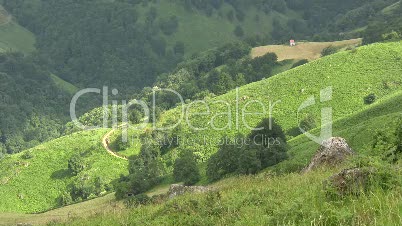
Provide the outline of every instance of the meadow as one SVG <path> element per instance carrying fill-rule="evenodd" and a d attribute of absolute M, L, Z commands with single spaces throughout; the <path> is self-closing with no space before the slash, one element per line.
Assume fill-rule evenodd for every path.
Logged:
<path fill-rule="evenodd" d="M 41 212 L 56 208 L 60 206 L 58 199 L 64 193 L 69 191 L 70 184 L 75 180 L 81 178 L 90 178 L 101 177 L 105 183 L 109 183 L 123 173 L 127 173 L 127 162 L 116 158 L 108 154 L 101 144 L 101 138 L 108 131 L 102 128 L 101 130 L 80 132 L 45 143 L 34 148 L 15 155 L 8 156 L 0 162 L 0 194 L 2 198 L 2 204 L 0 207 L 0 212 L 27 213 L 34 213 Z M 84 171 L 76 176 L 71 174 L 68 168 L 68 160 L 75 154 L 82 154 L 87 166 Z"/>

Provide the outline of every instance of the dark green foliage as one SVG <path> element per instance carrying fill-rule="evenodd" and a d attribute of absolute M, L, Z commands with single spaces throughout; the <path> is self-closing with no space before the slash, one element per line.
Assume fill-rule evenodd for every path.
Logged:
<path fill-rule="evenodd" d="M 242 174 L 254 174 L 267 167 L 272 166 L 286 159 L 287 155 L 286 153 L 287 149 L 286 138 L 282 129 L 272 118 L 272 124 L 269 119 L 265 119 L 257 126 L 255 131 L 252 132 L 246 137 L 240 134 L 233 139 L 226 137 L 223 138 L 221 144 L 217 153 L 211 156 L 207 163 L 207 176 L 212 181 L 218 180 L 222 178 L 226 175 L 235 173 Z"/>
<path fill-rule="evenodd" d="M 73 203 L 73 200 L 70 194 L 71 193 L 65 192 L 59 197 L 59 206 L 65 206 L 69 205 Z"/>
<path fill-rule="evenodd" d="M 116 194 L 116 198 L 120 199 L 131 196 L 134 196 L 145 192 L 158 183 L 164 174 L 164 166 L 160 156 L 160 146 L 154 141 L 152 137 L 143 138 L 143 144 L 141 147 L 141 153 L 137 156 L 132 156 L 129 161 L 129 176 L 121 176 L 119 181 L 115 186 Z"/>
<path fill-rule="evenodd" d="M 307 59 L 304 59 L 300 60 L 293 64 L 291 68 L 292 68 L 292 69 L 303 65 L 308 63 L 309 61 Z"/>
<path fill-rule="evenodd" d="M 84 158 L 80 155 L 82 154 L 74 154 L 68 161 L 68 168 L 71 172 L 73 175 L 77 175 L 85 169 L 85 163 Z"/>
<path fill-rule="evenodd" d="M 38 59 L 43 59 L 40 63 L 45 65 L 63 79 L 78 86 L 87 87 L 99 87 L 103 85 L 116 86 L 120 89 L 132 87 L 141 88 L 154 82 L 157 75 L 162 72 L 169 71 L 180 59 L 170 56 L 165 56 L 166 44 L 159 32 L 160 28 L 165 34 L 170 35 L 178 29 L 178 19 L 174 16 L 167 18 L 159 18 L 158 23 L 154 22 L 158 15 L 155 9 L 150 9 L 147 15 L 147 25 L 138 23 L 138 17 L 137 6 L 123 1 L 77 1 L 73 0 L 59 1 L 52 1 L 38 0 L 34 7 L 25 1 L 5 1 L 5 6 L 17 17 L 19 22 L 34 33 L 37 37 Z"/>
<path fill-rule="evenodd" d="M 402 4 L 400 3 L 389 12 L 384 14 L 377 15 L 374 19 L 373 18 L 370 22 L 367 28 L 363 33 L 363 43 L 366 44 L 377 42 L 386 41 L 396 41 L 402 39 L 402 17 L 400 16 L 402 12 Z"/>
<path fill-rule="evenodd" d="M 375 94 L 369 94 L 368 96 L 364 97 L 364 103 L 368 105 L 373 104 L 376 100 L 377 98 Z"/>
<path fill-rule="evenodd" d="M 171 17 L 167 19 L 163 19 L 159 22 L 160 26 L 160 28 L 165 35 L 171 35 L 176 32 L 179 26 L 178 18 L 175 16 L 171 16 Z"/>
<path fill-rule="evenodd" d="M 324 48 L 321 53 L 321 55 L 322 57 L 334 54 L 338 52 L 338 48 L 333 46 L 329 46 L 329 47 Z"/>
<path fill-rule="evenodd" d="M 70 193 L 72 198 L 75 202 L 79 202 L 88 199 L 91 195 L 95 193 L 96 188 L 94 183 L 90 178 L 88 175 L 83 175 L 82 177 L 76 178 L 74 182 L 70 185 L 71 189 Z"/>
<path fill-rule="evenodd" d="M 21 54 L 15 53 L 0 53 L 0 97 L 0 131 L 0 151 L 3 153 L 17 153 L 23 150 L 47 141 L 60 135 L 65 115 L 65 111 L 64 106 L 68 105 L 69 101 L 69 95 L 58 88 L 50 77 L 49 73 L 44 70 L 43 67 L 38 66 L 33 58 L 25 57 Z"/>
<path fill-rule="evenodd" d="M 372 145 L 372 149 L 373 155 L 382 156 L 384 160 L 390 163 L 396 163 L 400 161 L 402 157 L 402 118 L 398 118 L 395 122 L 389 129 L 379 130 L 374 136 L 374 140 Z"/>
<path fill-rule="evenodd" d="M 236 27 L 234 31 L 234 34 L 238 37 L 243 37 L 244 36 L 244 32 L 243 28 L 239 25 L 237 26 Z"/>
<path fill-rule="evenodd" d="M 26 151 L 25 151 L 23 155 L 22 154 L 21 158 L 25 159 L 25 160 L 34 158 L 34 153 L 33 155 L 32 151 L 28 151 L 30 150 Z"/>
<path fill-rule="evenodd" d="M 199 170 L 197 165 L 197 161 L 195 156 L 191 150 L 183 150 L 180 154 L 179 158 L 177 159 L 176 160 L 174 164 L 174 168 L 173 172 L 176 182 L 184 182 L 185 185 L 193 185 L 199 181 L 200 179 L 200 175 Z"/>

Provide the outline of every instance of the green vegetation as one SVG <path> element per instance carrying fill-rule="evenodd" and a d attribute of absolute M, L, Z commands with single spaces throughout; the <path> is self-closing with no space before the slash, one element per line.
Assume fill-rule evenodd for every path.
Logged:
<path fill-rule="evenodd" d="M 207 128 L 193 133 L 186 122 L 182 122 L 181 137 L 188 137 L 201 142 L 205 139 L 209 140 L 213 144 L 205 146 L 199 155 L 207 158 L 218 149 L 213 143 L 218 143 L 220 138 L 226 135 L 233 137 L 239 132 L 246 134 L 250 131 L 245 124 L 240 121 L 238 130 L 236 130 L 236 115 L 239 114 L 239 120 L 243 119 L 241 113 L 248 100 L 259 100 L 266 107 L 265 112 L 261 105 L 257 103 L 250 104 L 246 107 L 247 112 L 253 112 L 264 113 L 260 115 L 245 116 L 245 121 L 248 125 L 254 127 L 263 117 L 267 117 L 270 104 L 280 101 L 273 109 L 272 115 L 283 128 L 289 138 L 294 136 L 293 130 L 297 128 L 304 114 L 311 114 L 317 123 L 321 120 L 320 114 L 322 106 L 332 106 L 334 120 L 340 119 L 364 108 L 363 98 L 371 93 L 375 93 L 378 99 L 385 97 L 400 89 L 400 85 L 402 81 L 401 73 L 402 63 L 401 53 L 402 47 L 400 42 L 395 43 L 377 44 L 362 47 L 354 51 L 347 51 L 335 54 L 283 73 L 268 79 L 241 87 L 238 93 L 234 90 L 226 94 L 213 99 L 205 99 L 210 109 L 210 113 L 206 115 L 200 115 L 195 113 L 207 112 L 205 104 L 193 104 L 188 112 L 189 121 L 194 128 Z M 300 112 L 298 120 L 297 116 L 297 110 L 305 100 L 312 96 L 319 97 L 321 90 L 332 86 L 332 100 L 327 103 L 318 103 L 307 110 Z M 162 114 L 160 125 L 172 125 L 179 122 L 181 107 Z M 210 122 L 213 117 L 215 128 L 228 128 L 223 131 L 211 129 Z M 239 113 L 236 113 L 236 99 L 239 100 Z M 218 101 L 227 101 L 230 106 L 223 103 Z M 228 111 L 233 117 L 227 117 Z M 225 114 L 217 118 L 219 114 Z"/>
<path fill-rule="evenodd" d="M 108 130 L 101 130 L 81 132 L 57 139 L 47 143 L 38 146 L 30 150 L 18 154 L 7 156 L 0 162 L 0 166 L 3 170 L 0 174 L 0 193 L 2 197 L 2 204 L 0 207 L 0 212 L 30 213 L 46 211 L 60 206 L 60 199 L 68 193 L 76 201 L 82 200 L 77 198 L 76 191 L 80 192 L 80 186 L 86 189 L 88 184 L 94 185 L 94 190 L 89 190 L 89 194 L 85 194 L 84 198 L 93 198 L 100 194 L 110 191 L 111 187 L 110 185 L 111 181 L 117 178 L 119 174 L 126 173 L 127 163 L 108 154 L 101 144 L 101 138 Z M 80 162 L 83 161 L 86 167 L 75 172 L 79 175 L 73 174 L 69 169 L 70 159 L 80 153 Z M 31 158 L 26 158 L 27 152 L 32 154 Z M 102 191 L 95 191 L 101 186 L 103 187 Z M 96 180 L 100 186 L 96 187 Z M 101 185 L 98 178 L 101 178 Z"/>
<path fill-rule="evenodd" d="M 195 155 L 194 154 L 191 150 L 186 150 L 181 152 L 180 151 L 180 155 L 176 160 L 173 167 L 174 167 L 173 173 L 175 178 L 176 182 L 184 182 L 185 185 L 193 185 L 197 183 L 201 178 L 197 164 L 197 160 Z"/>
<path fill-rule="evenodd" d="M 392 191 L 385 191 L 378 186 L 374 188 L 369 192 L 356 197 L 353 196 L 331 200 L 326 196 L 326 192 L 323 188 L 322 182 L 338 170 L 319 171 L 304 175 L 294 173 L 282 176 L 273 176 L 269 174 L 262 174 L 255 176 L 236 177 L 224 180 L 214 185 L 219 191 L 202 194 L 190 194 L 159 204 L 154 204 L 124 211 L 117 214 L 106 214 L 86 219 L 76 219 L 64 225 L 119 225 L 127 223 L 134 224 L 140 224 L 144 222 L 151 224 L 160 224 L 173 225 L 177 222 L 187 225 L 196 222 L 211 225 L 231 225 L 235 224 L 248 225 L 312 225 L 311 221 L 315 225 L 369 225 L 374 221 L 382 225 L 397 225 L 401 223 L 399 216 L 399 210 L 402 198 L 399 190 L 401 186 L 401 177 L 396 173 L 392 174 L 397 182 L 397 186 Z"/>

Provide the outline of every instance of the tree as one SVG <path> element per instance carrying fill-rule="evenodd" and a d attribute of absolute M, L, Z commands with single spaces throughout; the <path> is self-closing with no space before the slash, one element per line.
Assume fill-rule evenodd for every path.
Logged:
<path fill-rule="evenodd" d="M 77 175 L 85 169 L 85 163 L 83 157 L 79 154 L 74 154 L 68 161 L 68 168 L 71 172 L 73 175 Z"/>
<path fill-rule="evenodd" d="M 237 26 L 236 27 L 234 31 L 234 34 L 238 37 L 243 37 L 244 36 L 244 32 L 243 28 L 239 25 Z"/>
<path fill-rule="evenodd" d="M 262 169 L 276 164 L 286 159 L 288 154 L 286 154 L 287 148 L 286 137 L 280 125 L 276 123 L 275 119 L 271 118 L 271 119 L 267 118 L 262 120 L 256 127 L 256 129 L 249 134 L 248 138 L 253 141 L 254 141 L 252 147 L 259 150 Z"/>
<path fill-rule="evenodd" d="M 325 48 L 324 48 L 321 53 L 321 55 L 322 57 L 334 54 L 337 52 L 338 52 L 338 48 L 333 46 L 329 46 Z"/>
<path fill-rule="evenodd" d="M 180 155 L 178 159 L 175 160 L 173 173 L 176 181 L 177 182 L 184 182 L 185 185 L 193 185 L 199 181 L 200 179 L 200 175 L 199 170 L 197 166 L 197 161 L 195 156 L 191 150 L 183 150 Z"/>

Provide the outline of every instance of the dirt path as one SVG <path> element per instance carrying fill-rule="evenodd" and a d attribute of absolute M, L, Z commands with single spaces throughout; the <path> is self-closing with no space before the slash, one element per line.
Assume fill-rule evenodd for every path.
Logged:
<path fill-rule="evenodd" d="M 103 146 L 108 153 L 113 156 L 120 159 L 125 160 L 127 161 L 128 159 L 124 157 L 120 156 L 115 152 L 111 149 L 109 145 L 110 139 L 109 139 L 112 134 L 116 131 L 116 129 L 112 129 L 112 130 L 107 133 L 107 134 L 103 136 L 102 141 Z"/>

